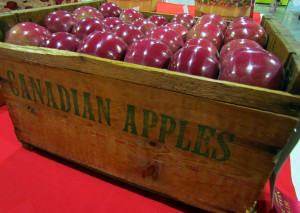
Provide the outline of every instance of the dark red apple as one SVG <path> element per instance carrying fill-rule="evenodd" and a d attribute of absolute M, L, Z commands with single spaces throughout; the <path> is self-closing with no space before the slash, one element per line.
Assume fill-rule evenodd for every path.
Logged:
<path fill-rule="evenodd" d="M 225 44 L 222 48 L 220 52 L 219 62 L 221 63 L 224 57 L 229 53 L 237 49 L 242 48 L 261 48 L 262 50 L 262 46 L 256 42 L 252 40 L 246 39 L 235 39 Z"/>
<path fill-rule="evenodd" d="M 164 16 L 160 15 L 153 15 L 149 17 L 148 20 L 155 24 L 157 27 L 162 26 L 168 23 L 168 21 Z"/>
<path fill-rule="evenodd" d="M 210 78 L 216 79 L 218 75 L 218 68 L 219 64 L 217 58 L 210 51 L 205 48 L 198 46 L 186 46 L 188 47 L 184 47 L 176 52 L 171 59 L 168 68 L 170 70 L 188 74 Z"/>
<path fill-rule="evenodd" d="M 124 21 L 119 18 L 115 17 L 109 17 L 105 18 L 102 22 L 103 23 L 109 27 L 111 29 L 120 24 L 126 23 Z"/>
<path fill-rule="evenodd" d="M 30 22 L 23 22 L 15 25 L 10 28 L 10 29 L 7 33 L 5 38 L 5 42 L 8 43 L 20 45 L 39 46 L 42 44 L 44 44 L 45 40 L 51 36 L 51 32 L 49 31 L 45 28 L 34 23 Z"/>
<path fill-rule="evenodd" d="M 72 30 L 72 34 L 73 34 L 80 39 L 82 39 L 86 36 L 92 33 L 97 31 L 104 32 L 110 31 L 109 27 L 96 18 L 86 18 L 77 22 L 74 26 Z"/>
<path fill-rule="evenodd" d="M 63 50 L 66 50 L 76 52 L 80 41 L 81 40 L 74 35 L 70 33 L 64 32 L 56 32 L 58 33 L 53 33 L 50 38 L 48 38 L 43 46 L 43 47 L 52 48 Z"/>
<path fill-rule="evenodd" d="M 251 22 L 250 21 L 246 22 L 238 22 L 230 27 L 229 26 L 224 35 L 224 44 L 225 44 L 235 39 L 248 39 L 253 40 L 257 42 L 263 47 L 265 47 L 267 43 L 267 34 L 262 26 L 261 26 L 255 22 Z"/>
<path fill-rule="evenodd" d="M 103 14 L 104 18 L 111 17 L 119 17 L 122 11 L 122 10 L 117 4 L 110 2 L 105 2 L 102 4 L 101 5 L 99 9 L 102 14 Z"/>
<path fill-rule="evenodd" d="M 18 8 L 18 4 L 14 1 L 8 1 L 4 7 L 5 8 L 7 8 L 11 10 L 17 10 Z"/>
<path fill-rule="evenodd" d="M 81 20 L 87 18 L 96 18 L 103 21 L 104 17 L 100 11 L 93 7 L 87 6 L 81 6 L 73 11 L 73 13 L 74 17 L 78 20 Z"/>
<path fill-rule="evenodd" d="M 192 46 L 193 45 L 202 47 L 208 49 L 211 53 L 217 57 L 219 56 L 219 55 L 218 51 L 216 47 L 212 42 L 207 39 L 203 38 L 193 38 L 195 39 L 191 39 L 187 41 L 184 45 L 184 47 L 188 46 Z"/>
<path fill-rule="evenodd" d="M 221 16 L 214 14 L 206 14 L 202 16 L 197 20 L 196 24 L 199 24 L 212 23 L 218 26 L 219 26 L 222 31 L 222 33 L 224 33 L 227 27 L 227 23 L 226 22 Z"/>
<path fill-rule="evenodd" d="M 122 38 L 125 43 L 129 46 L 134 42 L 141 39 L 145 37 L 145 35 L 139 30 L 132 25 L 128 24 L 120 24 L 113 28 L 111 31 L 112 32 L 121 38 Z"/>
<path fill-rule="evenodd" d="M 184 42 L 186 41 L 186 39 L 188 31 L 183 25 L 173 22 L 171 23 L 169 23 L 164 26 L 167 27 L 168 27 L 174 30 L 180 34 L 181 35 Z"/>
<path fill-rule="evenodd" d="M 127 45 L 121 38 L 114 34 L 110 32 L 96 32 L 91 34 L 90 34 L 83 39 L 79 44 L 77 52 L 91 55 L 109 59 L 118 60 L 123 60 L 125 54 L 128 47 Z"/>
<path fill-rule="evenodd" d="M 144 19 L 143 15 L 140 12 L 133 9 L 125 9 L 127 10 L 123 10 L 120 15 L 119 18 L 123 20 L 125 23 L 129 23 L 129 24 L 138 19 Z"/>
<path fill-rule="evenodd" d="M 144 19 L 138 19 L 134 21 L 133 20 L 132 25 L 138 29 L 146 35 L 151 31 L 157 27 L 155 24 L 148 20 Z"/>
<path fill-rule="evenodd" d="M 239 18 L 235 18 L 234 21 L 233 19 L 229 25 L 230 26 L 236 23 L 237 22 L 255 22 L 252 18 L 246 17 L 237 17 Z"/>
<path fill-rule="evenodd" d="M 138 64 L 148 66 L 159 68 L 167 68 L 169 62 L 171 57 L 172 57 L 172 51 L 167 46 L 160 42 L 155 40 L 149 39 L 142 39 L 135 42 L 131 45 L 129 47 L 126 54 L 124 61 L 126 62 Z"/>
<path fill-rule="evenodd" d="M 215 45 L 218 50 L 220 50 L 223 42 L 223 34 L 221 30 L 217 25 L 211 23 L 207 23 L 205 24 L 200 24 L 196 25 L 189 31 L 187 36 L 187 40 L 194 38 L 205 38 L 209 40 Z"/>
<path fill-rule="evenodd" d="M 281 89 L 284 77 L 284 71 L 283 67 L 278 58 L 271 53 L 263 49 L 259 48 L 241 48 L 227 54 L 220 65 L 220 74 L 218 79 L 228 81 L 249 85 L 272 89 Z"/>
<path fill-rule="evenodd" d="M 187 13 L 180 13 L 178 14 L 177 14 L 172 18 L 170 22 L 175 22 L 181 24 L 187 28 L 188 30 L 193 27 L 196 21 L 195 20 L 193 16 Z"/>
<path fill-rule="evenodd" d="M 156 40 L 157 40 L 168 46 L 174 54 L 179 48 L 181 48 L 182 47 L 184 43 L 182 38 L 181 35 L 174 30 L 170 28 L 162 26 L 152 30 L 152 31 L 147 34 L 145 38 Z"/>
<path fill-rule="evenodd" d="M 44 20 L 44 24 L 47 29 L 53 33 L 58 32 L 71 32 L 72 29 L 77 20 L 72 13 L 62 10 L 57 10 L 59 11 L 50 12 L 52 13 L 48 14 Z"/>

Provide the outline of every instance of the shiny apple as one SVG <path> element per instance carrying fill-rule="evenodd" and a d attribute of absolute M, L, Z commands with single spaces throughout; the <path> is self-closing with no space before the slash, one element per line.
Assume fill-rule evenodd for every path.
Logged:
<path fill-rule="evenodd" d="M 155 24 L 157 27 L 165 25 L 169 22 L 168 21 L 164 16 L 160 15 L 153 15 L 149 17 L 148 20 Z"/>
<path fill-rule="evenodd" d="M 196 21 L 195 20 L 193 16 L 187 13 L 181 13 L 177 14 L 172 18 L 170 22 L 172 23 L 173 22 L 181 24 L 187 28 L 188 30 L 193 27 Z"/>
<path fill-rule="evenodd" d="M 110 31 L 109 27 L 101 22 L 99 19 L 95 18 L 86 18 L 77 22 L 74 26 L 72 30 L 72 34 L 73 34 L 80 39 L 82 39 L 86 36 L 94 32 L 98 31 L 102 32 L 106 32 Z"/>
<path fill-rule="evenodd" d="M 90 34 L 83 39 L 79 44 L 77 52 L 91 55 L 109 59 L 118 60 L 123 60 L 125 54 L 128 47 L 126 43 L 120 38 L 116 35 L 110 32 L 96 32 L 91 34 Z"/>
<path fill-rule="evenodd" d="M 188 47 L 184 47 L 176 52 L 171 59 L 168 68 L 170 70 L 188 74 L 210 78 L 216 79 L 218 75 L 218 68 L 219 64 L 217 59 L 208 49 L 198 46 L 186 46 Z"/>
<path fill-rule="evenodd" d="M 263 49 L 261 45 L 256 42 L 252 40 L 246 39 L 235 39 L 225 44 L 222 48 L 220 52 L 219 62 L 221 63 L 224 57 L 229 53 L 237 49 L 242 48 L 258 48 Z"/>
<path fill-rule="evenodd" d="M 184 43 L 182 38 L 181 35 L 174 30 L 170 28 L 162 26 L 152 30 L 152 31 L 147 34 L 145 38 L 156 40 L 157 40 L 168 46 L 174 54 L 179 48 L 181 48 L 182 47 Z"/>
<path fill-rule="evenodd" d="M 222 33 L 224 33 L 227 27 L 227 23 L 226 22 L 221 16 L 214 14 L 206 14 L 202 16 L 197 20 L 196 24 L 200 24 L 211 23 L 217 25 L 222 31 Z"/>
<path fill-rule="evenodd" d="M 220 65 L 220 74 L 218 79 L 233 82 L 249 85 L 272 89 L 281 89 L 284 77 L 284 71 L 283 67 L 278 58 L 271 53 L 263 49 L 259 48 L 241 48 L 227 54 Z"/>
<path fill-rule="evenodd" d="M 122 11 L 122 9 L 116 4 L 112 2 L 105 2 L 102 4 L 101 5 L 99 9 L 102 14 L 103 14 L 104 18 L 111 17 L 119 17 Z"/>
<path fill-rule="evenodd" d="M 202 47 L 208 49 L 211 53 L 217 57 L 219 56 L 219 55 L 218 51 L 216 47 L 212 42 L 207 39 L 203 38 L 193 38 L 195 39 L 191 39 L 187 41 L 184 45 L 184 47 L 188 46 L 192 46 L 193 45 Z"/>
<path fill-rule="evenodd" d="M 109 29 L 111 29 L 120 24 L 124 24 L 125 22 L 119 18 L 115 17 L 109 17 L 105 18 L 102 22 L 103 23 L 109 27 Z"/>
<path fill-rule="evenodd" d="M 5 38 L 5 42 L 8 43 L 20 45 L 39 46 L 43 45 L 47 38 L 51 37 L 51 32 L 45 28 L 41 26 L 31 22 L 23 22 L 15 25 L 11 27 L 7 33 Z"/>
<path fill-rule="evenodd" d="M 224 44 L 225 44 L 235 39 L 248 39 L 253 40 L 257 42 L 263 47 L 265 47 L 267 43 L 267 34 L 262 26 L 261 26 L 255 22 L 251 22 L 250 21 L 246 22 L 238 22 L 230 27 L 229 26 L 224 35 Z"/>
<path fill-rule="evenodd" d="M 154 40 L 150 39 L 142 39 L 135 42 L 131 45 L 129 47 L 126 54 L 124 61 L 126 62 L 138 64 L 148 66 L 159 68 L 167 68 L 167 67 L 172 56 L 172 52 L 169 47 L 159 41 Z"/>
<path fill-rule="evenodd" d="M 164 26 L 167 27 L 168 27 L 174 30 L 180 34 L 181 35 L 184 42 L 186 41 L 186 39 L 188 31 L 183 25 L 173 22 L 171 23 L 169 23 Z"/>
<path fill-rule="evenodd" d="M 211 23 L 207 23 L 205 24 L 200 24 L 196 25 L 189 31 L 187 36 L 187 40 L 195 38 L 205 38 L 209 40 L 215 45 L 218 50 L 220 50 L 223 42 L 223 34 L 221 30 L 217 25 Z"/>
<path fill-rule="evenodd" d="M 87 6 L 81 6 L 73 11 L 73 14 L 76 19 L 81 20 L 87 18 L 96 18 L 103 21 L 104 17 L 100 11 L 93 7 Z"/>
<path fill-rule="evenodd" d="M 47 29 L 53 33 L 58 32 L 71 32 L 72 29 L 77 20 L 73 14 L 69 12 L 62 10 L 58 10 L 60 11 L 55 11 L 48 14 L 44 20 L 44 24 Z"/>
<path fill-rule="evenodd" d="M 63 50 L 66 50 L 76 52 L 80 41 L 81 40 L 74 35 L 70 33 L 64 32 L 56 32 L 58 33 L 54 33 L 48 38 L 43 46 L 43 47 L 52 48 Z"/>
<path fill-rule="evenodd" d="M 132 25 L 138 29 L 146 35 L 151 31 L 157 27 L 155 24 L 150 21 L 146 19 L 138 19 L 134 21 L 133 20 Z"/>
<path fill-rule="evenodd" d="M 238 22 L 247 22 L 245 23 L 250 22 L 255 22 L 252 18 L 248 17 L 239 17 L 237 18 L 233 19 L 235 20 L 230 21 L 232 22 L 228 25 L 231 26 Z"/>
<path fill-rule="evenodd" d="M 143 33 L 138 29 L 133 26 L 134 25 L 126 24 L 122 24 L 118 25 L 111 30 L 111 32 L 115 34 L 119 37 L 122 38 L 125 43 L 129 46 L 134 42 L 141 39 L 145 37 L 144 33 Z"/>
<path fill-rule="evenodd" d="M 144 19 L 143 15 L 140 12 L 133 9 L 125 9 L 127 10 L 123 10 L 120 15 L 119 18 L 123 20 L 125 23 L 129 23 L 129 24 L 138 19 Z"/>

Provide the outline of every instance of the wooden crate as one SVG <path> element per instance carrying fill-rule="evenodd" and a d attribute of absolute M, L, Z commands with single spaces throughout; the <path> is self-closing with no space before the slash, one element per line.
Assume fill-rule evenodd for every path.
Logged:
<path fill-rule="evenodd" d="M 4 105 L 5 104 L 4 99 L 0 88 L 0 107 Z"/>
<path fill-rule="evenodd" d="M 300 96 L 286 92 L 266 89 L 182 74 L 165 70 L 105 59 L 82 54 L 45 48 L 29 47 L 0 43 L 0 57 L 1 61 L 0 74 L 3 93 L 17 136 L 20 141 L 125 181 L 208 211 L 221 212 L 248 212 L 252 210 L 273 169 L 298 121 Z M 288 77 L 299 71 L 292 64 L 291 60 L 296 53 L 288 41 L 283 41 L 280 35 L 274 31 L 271 18 L 267 18 L 262 21 L 270 36 L 268 47 L 277 55 L 288 70 Z M 0 25 L 3 36 L 8 28 L 19 21 L 31 20 L 39 24 L 44 15 L 51 11 L 64 8 L 70 11 L 83 4 L 78 4 L 19 12 L 0 15 Z M 100 2 L 87 3 L 98 8 Z M 152 14 L 144 12 L 146 17 Z"/>

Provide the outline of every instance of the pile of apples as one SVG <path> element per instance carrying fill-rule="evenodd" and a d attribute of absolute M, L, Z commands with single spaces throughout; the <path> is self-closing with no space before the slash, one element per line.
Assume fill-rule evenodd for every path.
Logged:
<path fill-rule="evenodd" d="M 284 69 L 278 58 L 264 49 L 267 42 L 267 35 L 264 28 L 251 19 L 246 17 L 235 18 L 228 26 L 221 16 L 211 14 L 203 15 L 196 20 L 191 14 L 181 13 L 174 16 L 170 22 L 162 15 L 153 15 L 145 19 L 141 12 L 131 9 L 122 10 L 116 3 L 104 2 L 99 9 L 87 6 L 79 7 L 72 13 L 63 10 L 52 12 L 45 18 L 42 26 L 29 22 L 18 23 L 10 29 L 6 35 L 5 42 L 20 45 L 27 45 L 67 50 L 114 60 L 122 60 L 126 62 L 160 68 L 183 73 L 267 88 L 272 89 L 281 89 L 284 76 Z"/>

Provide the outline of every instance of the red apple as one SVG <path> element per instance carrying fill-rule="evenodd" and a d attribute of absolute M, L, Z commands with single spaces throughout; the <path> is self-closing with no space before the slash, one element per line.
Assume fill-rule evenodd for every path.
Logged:
<path fill-rule="evenodd" d="M 70 33 L 64 32 L 56 32 L 58 33 L 53 33 L 50 38 L 48 38 L 43 46 L 43 47 L 52 48 L 63 50 L 66 50 L 76 52 L 80 41 L 81 40 L 74 35 Z"/>
<path fill-rule="evenodd" d="M 176 31 L 172 29 L 167 27 L 162 26 L 152 30 L 152 31 L 147 34 L 145 38 L 156 40 L 157 40 L 168 46 L 174 54 L 179 48 L 180 48 L 184 45 L 183 40 L 180 34 L 176 32 Z"/>
<path fill-rule="evenodd" d="M 131 45 L 129 47 L 126 54 L 124 61 L 126 62 L 138 64 L 148 66 L 159 68 L 165 68 L 167 67 L 171 57 L 172 57 L 172 51 L 167 46 L 160 42 L 155 40 L 149 39 L 142 39 L 135 42 Z"/>
<path fill-rule="evenodd" d="M 193 16 L 187 13 L 178 13 L 180 14 L 176 14 L 171 20 L 171 23 L 174 22 L 181 24 L 187 28 L 188 30 L 193 27 L 196 21 L 195 20 Z"/>
<path fill-rule="evenodd" d="M 207 39 L 203 38 L 193 38 L 195 39 L 191 39 L 187 41 L 184 45 L 184 47 L 188 46 L 192 46 L 193 45 L 202 47 L 208 49 L 211 53 L 217 57 L 219 56 L 218 50 L 217 49 L 213 43 Z"/>
<path fill-rule="evenodd" d="M 218 50 L 220 50 L 222 45 L 223 39 L 223 34 L 221 30 L 217 25 L 211 23 L 208 23 L 204 24 L 200 24 L 196 25 L 189 31 L 187 36 L 187 40 L 194 38 L 205 38 L 209 40 L 215 45 Z"/>
<path fill-rule="evenodd" d="M 117 4 L 110 2 L 105 2 L 102 4 L 101 5 L 99 9 L 101 13 L 102 13 L 105 18 L 110 17 L 119 17 L 122 11 L 122 10 Z"/>
<path fill-rule="evenodd" d="M 23 22 L 15 25 L 11 27 L 9 31 L 7 33 L 5 38 L 5 42 L 8 43 L 20 45 L 39 46 L 43 45 L 45 41 L 45 40 L 51 36 L 51 32 L 49 31 L 45 28 L 34 23 L 30 22 Z"/>
<path fill-rule="evenodd" d="M 118 25 L 112 29 L 112 32 L 121 38 L 122 38 L 125 43 L 129 46 L 134 42 L 141 39 L 145 37 L 145 35 L 139 30 L 133 26 L 129 24 L 121 24 L 119 25 Z"/>
<path fill-rule="evenodd" d="M 77 22 L 74 26 L 72 30 L 72 34 L 73 34 L 80 39 L 82 39 L 86 36 L 92 33 L 97 31 L 104 32 L 110 31 L 109 27 L 108 27 L 99 20 L 100 19 L 94 18 L 86 18 Z"/>
<path fill-rule="evenodd" d="M 78 47 L 78 51 L 77 52 L 91 55 L 115 60 L 123 60 L 125 54 L 128 46 L 127 45 L 123 40 L 116 35 L 110 32 L 97 32 L 90 34 L 83 39 L 80 43 Z"/>
<path fill-rule="evenodd" d="M 205 48 L 198 46 L 186 46 L 188 47 L 184 47 L 176 52 L 173 56 L 169 64 L 168 69 L 170 70 L 179 72 L 193 75 L 206 77 L 216 79 L 218 75 L 218 68 L 219 64 L 217 58 L 210 51 Z"/>
<path fill-rule="evenodd" d="M 138 19 L 134 21 L 133 20 L 132 25 L 138 29 L 146 35 L 151 31 L 156 28 L 156 25 L 150 21 L 145 19 Z"/>
<path fill-rule="evenodd" d="M 11 10 L 17 10 L 18 8 L 18 4 L 14 1 L 8 1 L 4 7 L 5 8 L 7 8 Z"/>
<path fill-rule="evenodd" d="M 202 16 L 197 20 L 196 24 L 199 24 L 212 23 L 216 25 L 221 28 L 222 33 L 224 33 L 227 27 L 227 23 L 226 22 L 221 16 L 214 14 L 206 14 Z"/>
<path fill-rule="evenodd" d="M 72 29 L 77 20 L 72 13 L 62 10 L 58 10 L 60 11 L 55 11 L 48 14 L 44 20 L 44 24 L 47 29 L 53 33 L 58 32 L 71 32 Z"/>
<path fill-rule="evenodd" d="M 261 26 L 255 22 L 251 22 L 249 21 L 247 22 L 237 22 L 233 25 L 229 26 L 224 35 L 224 44 L 225 44 L 235 39 L 248 39 L 253 40 L 257 42 L 263 47 L 265 47 L 267 43 L 267 34 L 262 26 Z"/>
<path fill-rule="evenodd" d="M 228 81 L 244 84 L 261 87 L 272 89 L 281 89 L 283 81 L 284 75 L 284 71 L 282 65 L 277 57 L 271 53 L 263 49 L 259 48 L 241 48 L 227 54 L 220 65 L 220 74 L 218 79 Z"/>
<path fill-rule="evenodd" d="M 186 41 L 186 39 L 188 31 L 183 25 L 173 22 L 171 23 L 169 23 L 164 26 L 167 27 L 168 27 L 174 30 L 180 34 L 181 35 L 184 42 Z"/>
<path fill-rule="evenodd" d="M 262 49 L 261 45 L 256 42 L 252 40 L 246 39 L 235 39 L 225 44 L 222 48 L 220 52 L 219 62 L 221 63 L 224 57 L 229 53 L 237 49 L 242 48 L 260 48 Z"/>
<path fill-rule="evenodd" d="M 246 17 L 240 17 L 236 18 L 233 20 L 231 22 L 229 26 L 230 26 L 238 22 L 255 22 L 252 18 Z"/>
<path fill-rule="evenodd" d="M 129 24 L 138 19 L 144 19 L 143 15 L 140 12 L 133 9 L 125 9 L 127 10 L 123 10 L 120 15 L 119 18 L 123 20 L 125 23 L 129 23 Z"/>
<path fill-rule="evenodd" d="M 157 27 L 162 26 L 168 23 L 168 21 L 164 16 L 160 15 L 153 15 L 149 17 L 148 20 L 155 24 Z"/>
<path fill-rule="evenodd" d="M 102 22 L 103 23 L 109 27 L 111 29 L 120 24 L 126 23 L 124 21 L 119 18 L 115 17 L 109 17 L 105 18 Z"/>
<path fill-rule="evenodd" d="M 85 18 L 98 18 L 99 20 L 103 20 L 104 18 L 104 17 L 100 11 L 93 7 L 87 6 L 81 6 L 73 11 L 73 13 L 74 17 L 78 20 L 81 20 Z"/>

